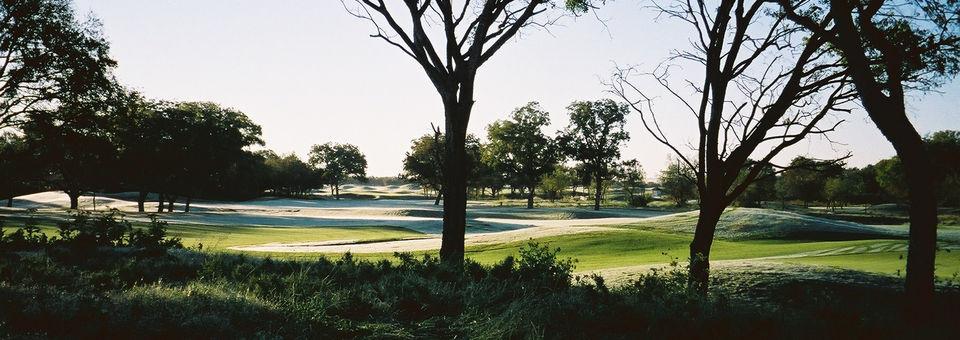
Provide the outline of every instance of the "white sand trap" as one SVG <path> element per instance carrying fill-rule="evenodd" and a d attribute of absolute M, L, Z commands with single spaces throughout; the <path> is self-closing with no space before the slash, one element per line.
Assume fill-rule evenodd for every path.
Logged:
<path fill-rule="evenodd" d="M 271 252 L 282 252 L 357 253 L 409 252 L 416 251 L 435 250 L 440 248 L 442 238 L 436 237 L 379 242 L 358 242 L 354 240 L 339 240 L 309 243 L 296 243 L 280 244 L 274 243 L 254 246 L 232 247 L 232 250 Z M 539 226 L 509 231 L 469 234 L 464 238 L 466 246 L 493 244 L 499 244 L 545 237 L 600 231 L 617 231 L 622 229 L 594 226 L 579 227 L 573 226 Z"/>

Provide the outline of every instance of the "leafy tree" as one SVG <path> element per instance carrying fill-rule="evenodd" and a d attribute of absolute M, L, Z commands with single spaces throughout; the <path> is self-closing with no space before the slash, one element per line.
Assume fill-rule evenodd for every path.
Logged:
<path fill-rule="evenodd" d="M 221 177 L 239 160 L 247 156 L 245 148 L 254 145 L 262 145 L 261 128 L 240 111 L 222 107 L 214 103 L 206 102 L 181 102 L 166 104 L 160 109 L 153 124 L 161 136 L 157 147 L 157 160 L 163 162 L 164 174 L 161 178 L 161 207 L 165 198 L 168 204 L 167 210 L 172 211 L 173 205 L 178 195 L 186 196 L 185 211 L 189 211 L 192 198 L 223 192 L 224 187 L 218 187 L 215 179 Z"/>
<path fill-rule="evenodd" d="M 552 199 L 558 199 L 563 198 L 563 191 L 571 187 L 577 179 L 575 171 L 566 167 L 560 166 L 555 168 L 553 172 L 547 174 L 543 177 L 539 186 L 545 197 Z"/>
<path fill-rule="evenodd" d="M 863 192 L 865 184 L 859 175 L 857 169 L 844 169 L 840 176 L 827 178 L 824 185 L 824 197 L 831 203 L 831 207 L 835 207 L 839 205 L 841 208 L 846 204 L 853 202 L 857 198 L 857 194 Z"/>
<path fill-rule="evenodd" d="M 640 114 L 644 127 L 657 141 L 671 149 L 683 164 L 694 172 L 700 200 L 698 220 L 690 247 L 690 285 L 704 295 L 707 291 L 709 275 L 709 256 L 717 225 L 725 208 L 735 201 L 780 153 L 809 135 L 825 134 L 834 131 L 839 122 L 830 123 L 830 112 L 850 110 L 843 105 L 853 100 L 854 94 L 838 57 L 828 51 L 827 38 L 818 32 L 808 34 L 789 22 L 775 4 L 768 0 L 678 1 L 655 6 L 662 15 L 688 25 L 693 29 L 692 48 L 674 53 L 668 60 L 652 71 L 636 72 L 634 68 L 619 69 L 613 76 L 611 89 Z M 661 125 L 663 112 L 658 112 L 652 102 L 657 97 L 670 98 L 685 112 L 697 137 L 690 147 L 696 154 L 692 157 L 684 150 L 688 147 Z M 676 79 L 676 74 L 689 74 L 687 70 L 698 70 L 699 78 Z M 637 82 L 637 76 L 654 81 Z M 682 67 L 685 72 L 671 72 Z"/>
<path fill-rule="evenodd" d="M 366 172 L 367 162 L 365 157 L 355 145 L 349 144 L 326 143 L 322 145 L 315 145 L 311 148 L 309 162 L 315 169 L 322 169 L 325 179 L 331 187 L 331 192 L 338 200 L 340 184 L 350 177 L 362 182 L 366 180 Z"/>
<path fill-rule="evenodd" d="M 13 197 L 26 193 L 35 188 L 37 177 L 36 173 L 39 168 L 36 163 L 28 148 L 24 137 L 8 131 L 0 134 L 0 174 L 4 174 L 0 177 L 0 199 L 5 198 L 7 207 L 12 207 L 13 203 Z"/>
<path fill-rule="evenodd" d="M 619 183 L 621 188 L 626 196 L 628 204 L 632 206 L 640 206 L 645 204 L 644 198 L 641 196 L 646 187 L 646 182 L 644 170 L 636 159 L 621 162 L 616 171 L 616 178 Z"/>
<path fill-rule="evenodd" d="M 879 161 L 875 166 L 876 170 L 876 181 L 885 193 L 898 200 L 902 201 L 907 199 L 909 190 L 907 186 L 902 164 L 897 156 Z"/>
<path fill-rule="evenodd" d="M 676 206 L 681 207 L 686 205 L 687 201 L 695 197 L 696 193 L 696 187 L 695 174 L 689 168 L 685 167 L 678 163 L 671 162 L 665 169 L 661 171 L 659 178 L 661 190 L 673 199 Z"/>
<path fill-rule="evenodd" d="M 103 90 L 114 87 L 110 70 L 116 64 L 108 55 L 109 45 L 100 33 L 97 21 L 93 19 L 83 22 L 77 22 L 70 0 L 12 0 L 0 2 L 0 62 L 3 66 L 0 70 L 0 129 L 21 124 L 27 114 L 49 112 L 51 107 L 65 101 L 80 102 L 91 96 L 96 98 Z"/>
<path fill-rule="evenodd" d="M 293 153 L 281 156 L 277 155 L 271 151 L 261 151 L 260 154 L 264 159 L 264 163 L 269 169 L 269 187 L 274 195 L 285 196 L 306 196 L 311 190 L 322 188 L 324 179 L 322 170 L 313 168 Z"/>
<path fill-rule="evenodd" d="M 417 183 L 423 187 L 434 190 L 437 195 L 434 205 L 439 205 L 442 197 L 442 188 L 444 181 L 443 173 L 445 153 L 444 136 L 438 129 L 432 134 L 426 134 L 412 141 L 411 150 L 406 153 L 403 162 L 403 171 L 400 176 L 409 181 Z M 474 135 L 467 135 L 467 161 L 468 181 L 475 181 L 477 177 L 476 173 L 480 164 L 481 148 L 479 140 Z"/>
<path fill-rule="evenodd" d="M 793 159 L 787 169 L 782 172 L 781 178 L 777 181 L 778 189 L 781 193 L 781 196 L 787 199 L 794 199 L 802 201 L 805 205 L 811 202 L 822 200 L 824 197 L 824 188 L 827 178 L 838 176 L 843 169 L 836 161 L 824 161 L 798 156 Z"/>
<path fill-rule="evenodd" d="M 902 162 L 910 204 L 910 235 L 905 286 L 914 320 L 922 320 L 928 318 L 934 296 L 934 266 L 936 253 L 938 216 L 934 161 L 921 136 L 911 122 L 907 113 L 905 97 L 908 91 L 933 89 L 960 72 L 960 7 L 959 1 L 920 0 L 916 1 L 884 0 L 828 0 L 826 8 L 823 1 L 805 0 L 777 0 L 787 17 L 807 30 L 823 37 L 830 43 L 833 51 L 843 57 L 845 70 L 856 87 L 858 96 L 865 110 L 883 135 L 891 142 Z"/>
<path fill-rule="evenodd" d="M 28 145 L 46 172 L 46 182 L 54 188 L 64 191 L 69 197 L 71 209 L 78 209 L 80 195 L 86 192 L 104 189 L 113 178 L 111 171 L 116 163 L 117 151 L 111 132 L 111 126 L 106 113 L 98 103 L 70 103 L 61 106 L 54 112 L 32 114 L 22 126 Z"/>
<path fill-rule="evenodd" d="M 584 170 L 589 173 L 596 189 L 594 197 L 594 210 L 599 210 L 602 197 L 602 189 L 604 181 L 610 178 L 620 156 L 620 148 L 623 143 L 629 140 L 629 135 L 624 129 L 626 115 L 630 112 L 630 108 L 625 104 L 621 104 L 609 99 L 595 101 L 582 101 L 574 102 L 568 106 L 570 118 L 570 123 L 561 134 L 561 144 L 566 154 L 573 159 L 578 161 L 584 166 Z"/>
<path fill-rule="evenodd" d="M 737 199 L 740 205 L 746 207 L 762 207 L 762 201 L 771 200 L 777 198 L 777 182 L 776 173 L 772 166 L 767 166 L 761 171 L 756 180 L 751 183 Z M 747 176 L 747 171 L 741 171 L 743 176 Z"/>
<path fill-rule="evenodd" d="M 542 26 L 552 21 L 536 22 L 552 3 L 547 0 L 522 1 L 518 0 L 472 1 L 467 0 L 455 5 L 450 1 L 413 0 L 388 6 L 384 0 L 355 0 L 356 7 L 348 10 L 354 16 L 369 21 L 375 30 L 371 36 L 383 40 L 414 60 L 423 69 L 440 96 L 443 104 L 445 121 L 444 130 L 446 159 L 451 166 L 445 167 L 443 234 L 440 255 L 442 260 L 453 263 L 463 263 L 466 220 L 467 180 L 467 153 L 466 149 L 467 129 L 474 102 L 474 86 L 478 70 L 498 51 L 524 28 L 531 26 Z M 572 7 L 584 0 L 573 0 L 565 2 Z"/>
<path fill-rule="evenodd" d="M 925 142 L 929 151 L 933 161 L 935 181 L 937 185 L 939 197 L 941 204 L 956 206 L 960 207 L 960 131 L 948 130 L 934 132 L 925 138 Z"/>
<path fill-rule="evenodd" d="M 559 154 L 554 140 L 541 131 L 550 124 L 549 113 L 542 110 L 537 102 L 531 102 L 526 105 L 518 108 L 512 112 L 509 120 L 500 120 L 490 124 L 487 128 L 489 144 L 490 159 L 494 160 L 499 168 L 505 169 L 516 185 L 525 189 L 527 194 L 527 209 L 533 208 L 534 195 L 535 189 L 540 183 L 543 176 L 553 171 L 559 160 Z"/>

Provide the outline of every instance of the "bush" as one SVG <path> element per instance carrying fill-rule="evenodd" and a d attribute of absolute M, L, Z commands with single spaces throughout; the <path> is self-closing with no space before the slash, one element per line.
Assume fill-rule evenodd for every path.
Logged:
<path fill-rule="evenodd" d="M 638 195 L 629 197 L 628 205 L 632 207 L 646 207 L 651 200 L 652 200 L 652 196 L 648 194 Z"/>

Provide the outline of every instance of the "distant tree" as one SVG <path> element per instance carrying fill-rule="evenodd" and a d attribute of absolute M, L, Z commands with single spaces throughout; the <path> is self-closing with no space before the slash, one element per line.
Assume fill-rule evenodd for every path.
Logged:
<path fill-rule="evenodd" d="M 433 134 L 426 134 L 412 141 L 411 149 L 405 155 L 403 162 L 403 171 L 400 177 L 435 191 L 437 196 L 434 204 L 439 205 L 442 197 L 444 178 L 444 162 L 445 154 L 444 136 L 439 130 L 435 130 Z M 481 153 L 479 140 L 474 135 L 467 135 L 467 161 L 468 181 L 475 181 L 477 168 L 480 163 L 480 157 Z"/>
<path fill-rule="evenodd" d="M 776 172 L 773 167 L 768 165 L 759 173 L 756 180 L 751 183 L 737 199 L 740 206 L 749 207 L 762 207 L 763 201 L 772 200 L 777 197 L 777 183 Z M 740 176 L 747 176 L 746 170 Z"/>
<path fill-rule="evenodd" d="M 565 154 L 584 165 L 586 171 L 590 174 L 595 186 L 594 203 L 594 210 L 599 210 L 602 197 L 603 182 L 613 176 L 613 171 L 620 156 L 620 146 L 631 138 L 624 128 L 626 116 L 631 110 L 626 104 L 621 104 L 609 99 L 595 101 L 580 101 L 571 103 L 568 107 L 570 122 L 559 138 Z"/>
<path fill-rule="evenodd" d="M 366 180 L 366 172 L 367 162 L 365 157 L 355 145 L 349 144 L 327 143 L 322 145 L 315 145 L 311 148 L 309 162 L 315 169 L 322 169 L 326 181 L 331 187 L 331 194 L 339 200 L 339 194 L 340 184 L 350 177 L 362 182 Z"/>
<path fill-rule="evenodd" d="M 906 182 L 903 167 L 900 161 L 899 157 L 895 156 L 890 158 L 879 161 L 875 166 L 876 172 L 876 180 L 879 185 L 886 194 L 901 202 L 907 200 L 909 191 Z"/>
<path fill-rule="evenodd" d="M 695 197 L 696 193 L 696 185 L 695 174 L 687 167 L 685 167 L 678 163 L 671 162 L 664 170 L 662 170 L 659 177 L 660 187 L 662 191 L 672 198 L 677 207 L 681 207 L 686 205 L 687 201 Z"/>
<path fill-rule="evenodd" d="M 124 187 L 138 192 L 138 212 L 145 212 L 145 201 L 149 193 L 160 190 L 156 179 L 166 174 L 161 169 L 167 165 L 160 164 L 158 144 L 169 140 L 170 136 L 164 135 L 159 122 L 161 116 L 156 112 L 161 103 L 150 101 L 135 92 L 127 92 L 121 97 L 116 114 L 111 118 L 115 120 L 114 129 L 119 155 L 117 164 L 118 180 L 122 182 Z"/>
<path fill-rule="evenodd" d="M 934 175 L 941 204 L 960 207 L 960 131 L 945 130 L 935 132 L 925 137 L 925 142 L 928 150 L 933 161 Z"/>
<path fill-rule="evenodd" d="M 498 166 L 506 171 L 513 180 L 512 184 L 525 189 L 527 196 L 527 209 L 533 208 L 535 189 L 540 183 L 543 176 L 553 171 L 559 160 L 559 154 L 554 140 L 544 133 L 543 129 L 549 125 L 549 113 L 542 110 L 537 102 L 531 102 L 523 106 L 515 109 L 508 120 L 498 120 L 487 127 L 490 157 Z"/>
<path fill-rule="evenodd" d="M 474 88 L 477 71 L 499 50 L 525 28 L 530 26 L 541 27 L 552 22 L 545 13 L 552 3 L 547 0 L 527 0 L 463 1 L 455 5 L 452 1 L 411 0 L 398 4 L 381 0 L 355 0 L 356 8 L 347 8 L 352 15 L 369 21 L 375 30 L 372 35 L 399 49 L 421 66 L 439 94 L 444 105 L 446 158 L 451 166 L 445 168 L 443 234 L 440 255 L 442 260 L 454 263 L 463 263 L 467 192 L 466 149 L 467 128 L 474 102 Z M 571 7 L 585 0 L 570 0 L 565 3 Z M 539 17 L 548 17 L 542 21 L 535 21 Z"/>
<path fill-rule="evenodd" d="M 270 186 L 274 195 L 300 197 L 305 196 L 312 190 L 322 188 L 324 179 L 321 169 L 316 169 L 304 162 L 296 155 L 292 153 L 283 156 L 279 156 L 270 151 L 261 151 L 260 154 L 264 158 L 264 162 L 270 170 Z"/>
<path fill-rule="evenodd" d="M 239 160 L 246 156 L 245 148 L 254 145 L 262 145 L 261 127 L 250 120 L 244 113 L 209 102 L 180 102 L 163 107 L 158 118 L 164 138 L 158 146 L 161 159 L 167 163 L 164 190 L 168 206 L 168 211 L 172 211 L 176 196 L 185 196 L 184 210 L 189 212 L 192 198 L 220 193 L 225 189 L 218 186 L 215 179 L 223 175 Z"/>
<path fill-rule="evenodd" d="M 475 187 L 479 187 L 482 195 L 488 189 L 490 189 L 490 196 L 497 197 L 508 182 L 508 175 L 505 170 L 501 168 L 498 161 L 492 158 L 493 156 L 491 148 L 489 144 L 480 144 L 480 149 L 477 167 L 475 171 L 476 177 L 473 182 Z"/>
<path fill-rule="evenodd" d="M 13 207 L 13 197 L 28 193 L 36 187 L 35 181 L 38 177 L 37 173 L 40 168 L 36 163 L 34 158 L 31 154 L 24 137 L 8 131 L 0 134 L 0 178 L 0 199 L 6 199 L 6 207 Z"/>
<path fill-rule="evenodd" d="M 621 162 L 616 170 L 616 178 L 619 183 L 621 188 L 626 196 L 627 203 L 632 206 L 640 206 L 645 204 L 644 198 L 641 196 L 646 187 L 646 180 L 644 171 L 642 167 L 636 159 Z"/>
<path fill-rule="evenodd" d="M 840 175 L 828 178 L 824 184 L 824 197 L 829 201 L 832 208 L 839 207 L 843 208 L 844 205 L 851 203 L 857 198 L 858 193 L 863 193 L 865 184 L 859 174 L 857 169 L 844 169 Z"/>
<path fill-rule="evenodd" d="M 563 192 L 572 186 L 577 179 L 575 171 L 566 167 L 560 166 L 555 168 L 553 172 L 545 175 L 542 179 L 539 187 L 545 197 L 552 200 L 563 198 Z"/>
<path fill-rule="evenodd" d="M 108 43 L 100 34 L 98 22 L 94 19 L 83 22 L 76 21 L 71 0 L 13 0 L 0 2 L 0 15 L 3 19 L 0 25 L 0 74 L 0 130 L 21 124 L 28 113 L 40 114 L 65 101 L 80 102 L 89 96 L 97 97 L 101 91 L 114 87 L 110 70 L 116 64 L 108 55 Z"/>
<path fill-rule="evenodd" d="M 838 176 L 842 170 L 842 166 L 835 161 L 823 161 L 800 156 L 793 158 L 788 169 L 782 173 L 781 178 L 777 181 L 778 189 L 784 198 L 800 200 L 806 205 L 812 202 L 824 199 L 824 189 L 827 178 Z"/>

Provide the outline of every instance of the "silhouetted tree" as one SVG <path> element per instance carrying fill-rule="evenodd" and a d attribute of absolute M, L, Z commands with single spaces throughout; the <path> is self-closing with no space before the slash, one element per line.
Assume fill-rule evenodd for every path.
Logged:
<path fill-rule="evenodd" d="M 487 129 L 489 144 L 490 159 L 496 163 L 495 167 L 504 168 L 512 180 L 511 185 L 525 189 L 527 198 L 527 209 L 533 208 L 535 191 L 543 176 L 553 171 L 559 160 L 559 153 L 554 140 L 546 135 L 542 130 L 549 125 L 549 113 L 542 110 L 537 102 L 531 102 L 523 106 L 515 109 L 508 120 L 499 120 L 489 125 Z"/>
<path fill-rule="evenodd" d="M 623 143 L 629 140 L 629 134 L 624 130 L 626 115 L 631 111 L 626 104 L 621 104 L 609 99 L 596 101 L 579 101 L 571 103 L 567 108 L 570 120 L 568 125 L 558 138 L 566 155 L 582 164 L 584 169 L 590 176 L 596 189 L 594 196 L 594 210 L 599 210 L 602 197 L 603 182 L 613 176 L 613 171 L 620 156 L 620 148 Z"/>
<path fill-rule="evenodd" d="M 331 194 L 339 200 L 339 194 L 340 184 L 348 178 L 353 178 L 362 182 L 366 180 L 366 172 L 367 162 L 365 157 L 355 145 L 349 144 L 326 143 L 322 145 L 315 145 L 311 148 L 309 161 L 312 166 L 317 169 L 322 169 L 324 178 L 331 187 Z"/>
<path fill-rule="evenodd" d="M 36 188 L 36 182 L 40 168 L 31 153 L 23 136 L 7 131 L 0 134 L 0 178 L 0 199 L 6 199 L 6 207 L 13 207 L 13 197 L 27 193 Z"/>
<path fill-rule="evenodd" d="M 690 249 L 690 284 L 705 294 L 709 275 L 709 255 L 717 224 L 723 211 L 750 185 L 781 151 L 812 134 L 824 134 L 834 130 L 839 122 L 825 126 L 820 122 L 831 112 L 843 109 L 839 106 L 854 98 L 839 58 L 829 52 L 826 38 L 817 33 L 808 34 L 788 21 L 769 0 L 723 0 L 711 2 L 702 1 L 673 1 L 671 6 L 657 6 L 662 15 L 690 24 L 694 30 L 691 50 L 675 52 L 667 61 L 647 76 L 659 86 L 666 96 L 675 99 L 693 118 L 698 137 L 692 144 L 696 156 L 691 158 L 679 149 L 685 147 L 669 137 L 662 128 L 650 99 L 656 97 L 647 89 L 641 89 L 634 79 L 635 69 L 621 69 L 614 76 L 610 87 L 639 113 L 646 129 L 656 140 L 672 149 L 683 165 L 694 171 L 700 201 L 698 221 Z M 700 70 L 703 79 L 683 79 L 683 87 L 672 84 L 671 69 L 693 67 Z"/>
<path fill-rule="evenodd" d="M 905 95 L 908 90 L 927 90 L 938 86 L 941 81 L 955 75 L 960 69 L 960 2 L 933 0 L 830 0 L 825 8 L 823 1 L 801 0 L 777 0 L 790 19 L 829 42 L 835 52 L 842 56 L 845 68 L 856 87 L 862 105 L 882 134 L 890 141 L 901 160 L 909 192 L 910 210 L 910 235 L 905 286 L 913 316 L 919 321 L 930 311 L 934 293 L 934 266 L 937 240 L 936 231 L 938 220 L 934 169 L 932 160 L 923 140 L 909 119 L 906 108 Z"/>
<path fill-rule="evenodd" d="M 113 80 L 109 70 L 116 64 L 108 55 L 108 42 L 100 35 L 98 22 L 93 19 L 81 23 L 76 20 L 71 1 L 67 0 L 12 0 L 0 2 L 0 65 L 0 121 L 0 129 L 21 124 L 26 114 L 39 114 L 48 111 L 62 101 L 82 102 L 88 96 L 98 97 L 102 91 L 113 87 Z"/>
<path fill-rule="evenodd" d="M 78 209 L 80 196 L 85 192 L 101 190 L 114 178 L 113 170 L 116 163 L 117 151 L 111 132 L 110 121 L 101 103 L 67 103 L 52 112 L 31 114 L 27 121 L 21 125 L 29 146 L 41 165 L 40 169 L 47 171 L 45 180 L 50 187 L 64 191 L 69 197 L 71 209 Z"/>
<path fill-rule="evenodd" d="M 456 5 L 451 0 L 411 0 L 395 6 L 388 6 L 384 0 L 353 0 L 357 7 L 347 10 L 353 15 L 369 21 L 375 29 L 374 36 L 399 49 L 421 66 L 441 97 L 444 108 L 446 157 L 449 166 L 445 168 L 443 234 L 440 255 L 444 261 L 459 263 L 463 262 L 467 193 L 466 148 L 467 128 L 474 102 L 474 86 L 478 69 L 525 27 L 533 25 L 541 26 L 553 21 L 536 22 L 533 18 L 542 17 L 551 3 L 547 0 L 507 0 L 463 1 Z M 581 0 L 566 1 L 575 4 Z"/>

